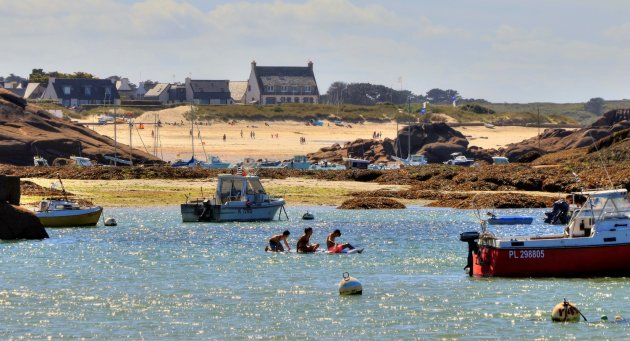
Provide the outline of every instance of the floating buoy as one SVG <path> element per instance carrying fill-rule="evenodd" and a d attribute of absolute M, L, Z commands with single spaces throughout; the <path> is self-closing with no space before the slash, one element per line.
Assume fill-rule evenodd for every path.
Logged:
<path fill-rule="evenodd" d="M 117 221 L 113 218 L 110 217 L 110 218 L 105 219 L 104 224 L 106 226 L 117 226 Z"/>
<path fill-rule="evenodd" d="M 579 310 L 573 303 L 569 302 L 565 298 L 562 303 L 557 304 L 552 310 L 551 317 L 553 322 L 579 322 L 581 315 L 586 322 L 586 319 Z"/>
<path fill-rule="evenodd" d="M 342 279 L 339 284 L 339 291 L 340 295 L 362 295 L 362 286 L 360 282 L 355 278 L 351 277 L 348 272 L 345 272 Z"/>

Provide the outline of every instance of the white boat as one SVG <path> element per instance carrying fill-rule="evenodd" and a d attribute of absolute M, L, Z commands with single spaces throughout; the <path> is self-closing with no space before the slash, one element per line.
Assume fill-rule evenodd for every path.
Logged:
<path fill-rule="evenodd" d="M 393 159 L 400 162 L 405 166 L 422 166 L 427 164 L 428 162 L 424 156 L 425 155 L 419 154 L 415 154 L 413 155 L 409 155 L 408 157 L 404 159 L 394 156 L 392 156 Z"/>
<path fill-rule="evenodd" d="M 202 161 L 197 164 L 202 168 L 209 169 L 221 169 L 232 168 L 231 164 L 226 162 L 222 162 L 220 158 L 217 156 L 209 156 L 207 163 Z"/>
<path fill-rule="evenodd" d="M 458 152 L 451 154 L 451 159 L 445 162 L 444 163 L 444 164 L 451 165 L 466 166 L 470 166 L 474 164 L 475 160 L 473 159 L 467 159 L 465 156 Z"/>
<path fill-rule="evenodd" d="M 493 158 L 492 156 L 493 164 L 497 165 L 500 164 L 509 164 L 509 161 L 507 157 L 494 156 Z"/>
<path fill-rule="evenodd" d="M 484 127 L 491 129 L 494 129 L 495 127 L 496 126 L 490 123 L 484 123 Z"/>
<path fill-rule="evenodd" d="M 305 155 L 295 155 L 292 160 L 283 162 L 283 168 L 296 169 L 309 169 L 311 166 L 311 161 L 310 163 Z"/>
<path fill-rule="evenodd" d="M 75 160 L 75 165 L 81 167 L 92 167 L 93 165 L 89 158 L 85 157 L 70 156 L 70 160 L 71 158 L 74 162 Z"/>
<path fill-rule="evenodd" d="M 215 196 L 211 198 L 205 198 L 189 201 L 181 205 L 182 222 L 216 222 L 239 221 L 271 221 L 285 205 L 285 200 L 281 198 L 274 198 L 267 194 L 260 181 L 258 176 L 235 175 L 219 174 Z"/>
<path fill-rule="evenodd" d="M 312 165 L 311 165 L 310 169 L 313 170 L 346 170 L 346 167 L 342 165 L 338 165 L 338 164 L 326 161 L 320 161 L 316 163 Z"/>
<path fill-rule="evenodd" d="M 67 198 L 49 198 L 40 201 L 39 205 L 34 211 L 35 215 L 39 218 L 43 226 L 48 227 L 67 227 L 94 226 L 96 225 L 102 213 L 103 208 L 99 206 L 89 207 L 81 207 L 77 202 L 68 200 Z"/>
<path fill-rule="evenodd" d="M 34 159 L 34 166 L 39 167 L 45 167 L 49 166 L 47 160 L 42 157 L 38 156 L 35 156 Z"/>

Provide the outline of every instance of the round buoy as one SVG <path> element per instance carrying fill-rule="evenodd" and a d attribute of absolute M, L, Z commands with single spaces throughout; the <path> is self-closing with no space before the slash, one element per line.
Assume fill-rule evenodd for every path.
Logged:
<path fill-rule="evenodd" d="M 362 295 L 362 286 L 360 282 L 356 279 L 350 276 L 348 272 L 345 272 L 342 279 L 339 284 L 339 291 L 340 295 Z"/>
<path fill-rule="evenodd" d="M 565 300 L 561 303 L 557 304 L 552 310 L 551 317 L 553 322 L 579 322 L 581 314 L 577 307 L 572 303 Z"/>
<path fill-rule="evenodd" d="M 117 226 L 117 221 L 113 218 L 109 217 L 111 218 L 108 218 L 104 221 L 104 225 L 107 226 Z"/>

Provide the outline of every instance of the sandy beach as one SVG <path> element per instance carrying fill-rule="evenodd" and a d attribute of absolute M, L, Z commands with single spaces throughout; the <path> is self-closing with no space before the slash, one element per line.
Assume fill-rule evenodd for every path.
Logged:
<path fill-rule="evenodd" d="M 296 155 L 303 155 L 337 143 L 341 144 L 361 138 L 371 139 L 374 132 L 380 133 L 382 138 L 396 138 L 397 126 L 396 122 L 351 124 L 351 128 L 347 126 L 341 127 L 324 120 L 324 126 L 308 126 L 301 122 L 288 121 L 278 122 L 248 121 L 239 121 L 234 124 L 223 122 L 212 122 L 208 125 L 196 125 L 194 130 L 195 154 L 199 159 L 207 155 L 217 155 L 225 161 L 238 162 L 247 157 L 258 159 L 281 160 L 289 159 Z M 158 155 L 167 161 L 190 158 L 191 148 L 190 123 L 185 120 L 183 115 L 190 109 L 186 106 L 152 112 L 147 112 L 134 120 L 135 124 L 131 132 L 132 146 L 153 153 L 155 144 L 152 135 L 156 114 L 164 125 L 159 129 L 160 145 Z M 506 126 L 489 129 L 482 126 L 467 126 L 454 128 L 467 136 L 470 144 L 484 148 L 497 148 L 538 135 L 538 129 L 534 127 Z M 116 128 L 116 139 L 122 143 L 129 144 L 130 130 L 128 124 L 118 124 Z M 89 125 L 98 133 L 114 138 L 114 125 L 96 125 Z M 94 117 L 84 123 L 94 123 L 98 120 Z M 305 144 L 300 143 L 301 136 L 307 140 Z M 139 129 L 142 122 L 145 129 Z"/>

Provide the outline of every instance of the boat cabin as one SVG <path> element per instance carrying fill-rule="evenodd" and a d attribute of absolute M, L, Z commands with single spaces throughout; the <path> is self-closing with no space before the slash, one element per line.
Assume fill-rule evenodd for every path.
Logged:
<path fill-rule="evenodd" d="M 630 203 L 627 196 L 627 190 L 623 189 L 615 190 L 578 192 L 572 194 L 574 204 L 578 202 L 577 198 L 585 198 L 584 203 L 575 210 L 570 221 L 565 230 L 565 236 L 570 237 L 588 237 L 592 235 L 594 226 L 597 222 L 597 231 L 615 230 L 620 224 L 607 224 L 607 221 L 619 221 L 619 219 L 630 219 Z"/>
<path fill-rule="evenodd" d="M 264 188 L 258 176 L 226 175 L 219 175 L 216 192 L 217 203 L 224 204 L 234 201 L 241 201 L 254 204 L 269 201 L 269 197 Z"/>
<path fill-rule="evenodd" d="M 349 169 L 361 169 L 366 170 L 370 164 L 370 162 L 366 160 L 358 159 L 347 159 L 346 162 L 346 168 Z"/>

